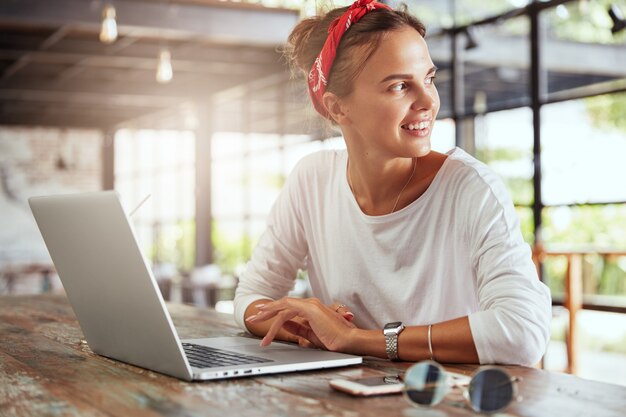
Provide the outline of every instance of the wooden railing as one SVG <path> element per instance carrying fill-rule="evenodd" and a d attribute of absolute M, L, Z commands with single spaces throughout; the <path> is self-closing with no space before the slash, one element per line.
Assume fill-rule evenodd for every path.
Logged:
<path fill-rule="evenodd" d="M 626 305 L 609 304 L 600 302 L 585 303 L 583 299 L 583 264 L 585 256 L 599 256 L 606 260 L 626 256 L 625 250 L 602 249 L 558 250 L 540 249 L 534 248 L 533 253 L 533 258 L 537 267 L 549 257 L 565 257 L 567 262 L 564 280 L 564 296 L 562 300 L 553 298 L 553 305 L 562 305 L 567 309 L 569 320 L 565 335 L 565 340 L 567 352 L 567 365 L 566 372 L 576 374 L 578 350 L 576 345 L 577 331 L 576 315 L 582 308 L 606 311 L 610 311 L 626 313 Z"/>

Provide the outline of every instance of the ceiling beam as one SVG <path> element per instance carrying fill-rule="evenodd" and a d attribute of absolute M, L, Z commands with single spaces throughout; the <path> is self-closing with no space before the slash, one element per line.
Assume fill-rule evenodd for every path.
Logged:
<path fill-rule="evenodd" d="M 8 67 L 4 70 L 0 77 L 1 80 L 5 80 L 12 76 L 29 63 L 30 63 L 30 50 L 29 52 L 25 52 L 18 58 Z M 39 45 L 38 50 L 45 50 L 52 46 L 60 40 L 65 36 L 67 32 L 67 26 L 63 26 L 56 30 Z"/>
<path fill-rule="evenodd" d="M 52 104 L 57 103 L 70 103 L 83 105 L 100 107 L 107 106 L 116 107 L 114 106 L 148 108 L 156 108 L 169 107 L 178 104 L 186 99 L 185 97 L 175 97 L 135 95 L 127 94 L 104 94 L 80 92 L 68 93 L 64 91 L 19 90 L 13 89 L 4 89 L 0 91 L 0 101 L 13 101 L 38 102 Z"/>
<path fill-rule="evenodd" d="M 299 19 L 299 10 L 257 7 L 239 7 L 227 6 L 218 2 L 197 4 L 181 3 L 173 3 L 169 1 L 144 1 L 116 0 L 114 4 L 117 14 L 118 31 L 121 35 L 130 34 L 141 37 L 153 37 L 157 39 L 190 39 L 232 44 L 259 45 L 274 46 L 283 44 Z M 4 0 L 0 2 L 0 23 L 6 23 L 29 26 L 58 28 L 67 25 L 78 26 L 97 33 L 100 27 L 102 9 L 104 2 L 82 0 Z"/>
<path fill-rule="evenodd" d="M 74 65 L 84 67 L 124 69 L 141 69 L 154 71 L 159 63 L 156 54 L 152 57 L 142 57 L 118 55 L 111 56 L 103 55 L 94 55 L 70 53 L 63 53 L 44 51 L 36 51 L 32 52 L 17 50 L 0 49 L 0 60 L 15 60 L 19 62 L 26 56 L 30 64 L 57 64 Z M 180 71 L 196 73 L 247 74 L 261 70 L 274 71 L 283 69 L 284 65 L 279 63 L 277 58 L 274 63 L 256 64 L 237 62 L 229 62 L 222 60 L 211 61 L 179 60 L 173 56 L 172 65 L 176 72 Z"/>
<path fill-rule="evenodd" d="M 546 39 L 542 48 L 543 52 L 543 64 L 547 71 L 577 74 L 622 77 L 626 76 L 626 54 L 622 52 L 625 47 L 621 44 L 612 45 L 572 42 Z M 489 37 L 485 36 L 478 39 L 479 47 L 464 52 L 464 59 L 466 63 L 484 67 L 498 67 L 522 69 L 526 71 L 529 66 L 529 45 L 527 37 L 519 36 L 497 36 Z M 448 41 L 442 42 L 441 38 L 430 38 L 428 41 L 433 61 L 450 62 L 451 58 L 451 51 L 446 46 Z"/>
<path fill-rule="evenodd" d="M 152 71 L 145 81 L 138 81 L 130 83 L 123 79 L 103 81 L 97 78 L 97 73 L 90 77 L 86 74 L 79 79 L 68 82 L 51 82 L 41 77 L 26 75 L 19 75 L 12 78 L 10 84 L 0 85 L 0 92 L 8 90 L 12 91 L 11 96 L 15 96 L 19 91 L 29 92 L 36 91 L 61 95 L 66 94 L 70 96 L 74 94 L 107 95 L 120 96 L 125 95 L 149 97 L 170 97 L 177 100 L 183 97 L 188 98 L 205 98 L 219 91 L 250 81 L 251 76 L 247 75 L 220 76 L 210 75 L 192 77 L 188 76 L 175 75 L 173 80 L 167 84 L 158 84 L 154 79 Z M 267 101 L 276 100 L 271 96 Z M 257 76 L 263 76 L 260 72 Z"/>
<path fill-rule="evenodd" d="M 93 128 L 100 129 L 111 126 L 116 125 L 120 122 L 120 118 L 115 116 L 104 116 L 76 117 L 72 115 L 42 115 L 38 117 L 33 117 L 30 115 L 25 115 L 21 116 L 0 114 L 0 125 L 13 126 L 25 126 L 29 127 L 40 126 L 44 126 L 64 128 Z"/>

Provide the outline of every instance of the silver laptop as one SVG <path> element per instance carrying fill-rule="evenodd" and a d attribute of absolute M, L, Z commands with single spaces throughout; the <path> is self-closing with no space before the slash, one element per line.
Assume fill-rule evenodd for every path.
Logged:
<path fill-rule="evenodd" d="M 276 342 L 262 349 L 257 339 L 241 336 L 180 340 L 178 336 L 150 268 L 139 248 L 132 227 L 115 191 L 29 198 L 29 204 L 88 344 L 94 353 L 186 380 L 205 380 L 336 367 L 362 363 L 362 357 L 301 347 L 286 343 Z"/>

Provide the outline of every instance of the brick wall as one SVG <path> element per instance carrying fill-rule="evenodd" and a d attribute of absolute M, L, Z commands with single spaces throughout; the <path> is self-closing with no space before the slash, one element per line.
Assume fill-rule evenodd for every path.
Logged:
<path fill-rule="evenodd" d="M 101 177 L 102 173 L 101 154 L 102 133 L 97 130 L 85 130 L 42 128 L 26 128 L 0 127 L 0 293 L 6 292 L 6 283 L 2 276 L 2 269 L 10 265 L 17 265 L 50 262 L 48 254 L 28 206 L 27 200 L 30 196 L 87 191 L 95 191 L 101 189 Z M 14 287 L 14 293 L 32 292 L 39 286 L 26 285 L 28 276 L 16 281 L 18 285 Z"/>

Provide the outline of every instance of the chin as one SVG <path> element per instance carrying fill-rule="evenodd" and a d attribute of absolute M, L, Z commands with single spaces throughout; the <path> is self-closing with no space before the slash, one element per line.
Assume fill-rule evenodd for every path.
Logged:
<path fill-rule="evenodd" d="M 419 158 L 424 157 L 431 153 L 432 149 L 430 138 L 423 138 L 426 140 L 422 140 L 417 143 L 415 152 L 413 156 Z"/>

